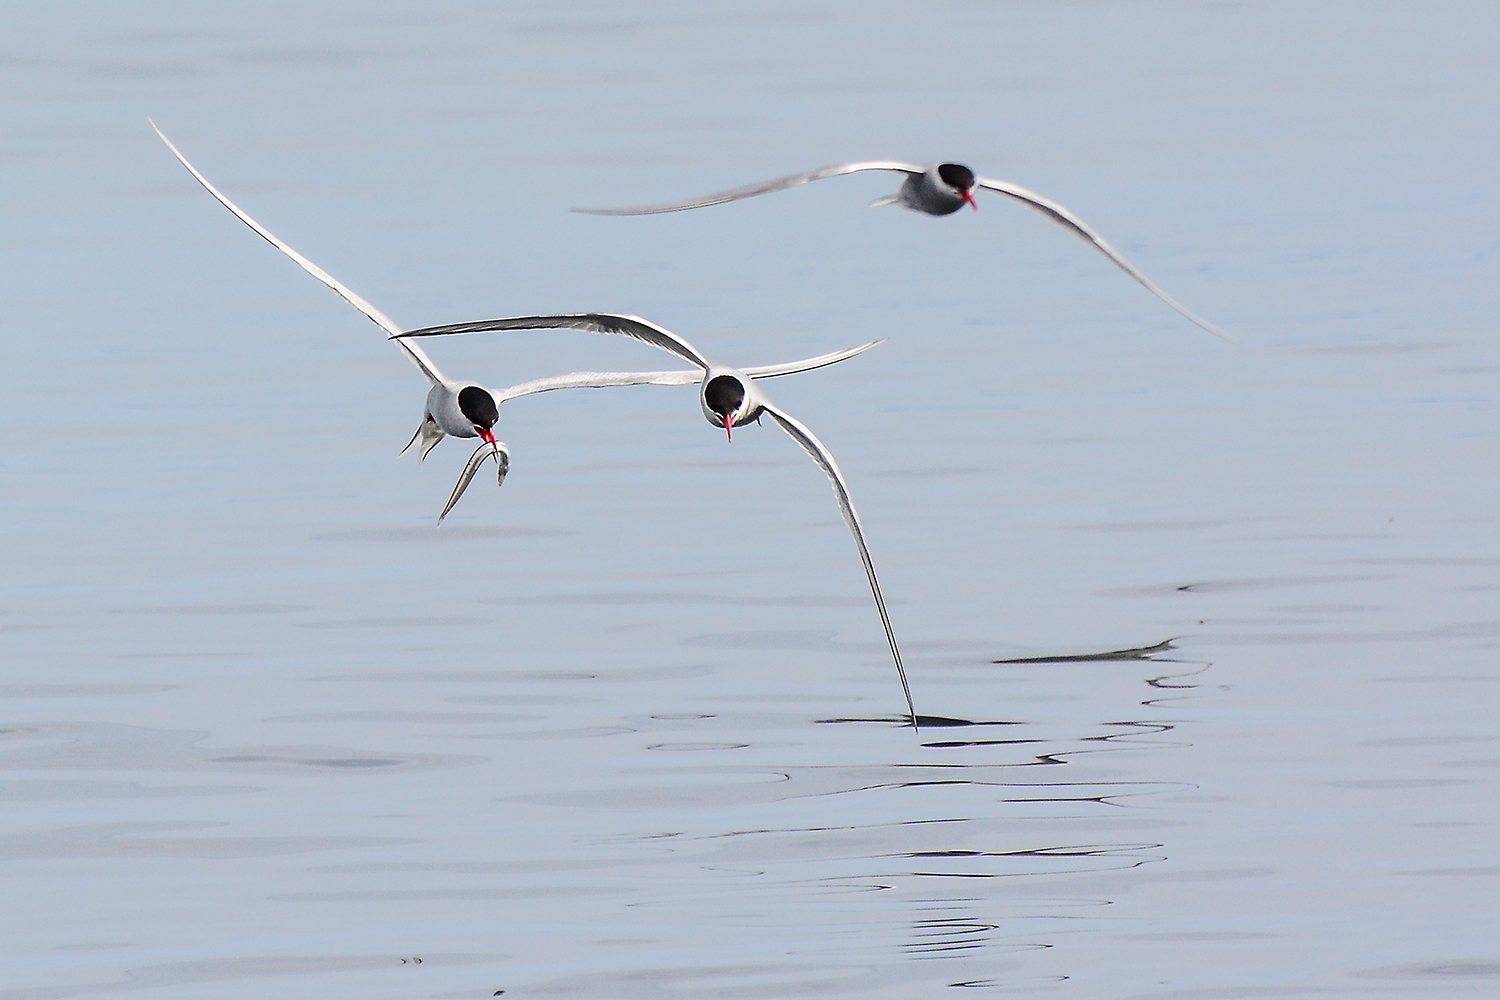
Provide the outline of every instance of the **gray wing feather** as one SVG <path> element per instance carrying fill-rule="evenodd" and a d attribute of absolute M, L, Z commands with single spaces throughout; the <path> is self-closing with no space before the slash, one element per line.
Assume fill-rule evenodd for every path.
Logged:
<path fill-rule="evenodd" d="M 861 525 L 846 483 L 832 454 L 808 428 L 789 414 L 768 403 L 763 408 L 816 462 L 830 479 L 844 518 L 857 545 L 898 672 L 914 728 L 917 728 L 917 719 L 902 661 L 872 560 L 868 550 Z"/>
<path fill-rule="evenodd" d="M 782 190 L 824 178 L 871 170 L 883 170 L 920 174 L 924 172 L 925 167 L 894 161 L 864 161 L 829 166 L 806 172 L 760 182 L 686 200 L 655 205 L 606 209 L 589 209 L 575 208 L 571 211 L 586 214 L 620 216 L 655 214 L 679 211 L 720 204 Z"/>
<path fill-rule="evenodd" d="M 1008 196 L 1067 228 L 1102 252 L 1119 267 L 1165 303 L 1190 321 L 1213 334 L 1227 340 L 1238 341 L 1236 337 L 1204 320 L 1181 305 L 1145 276 L 1096 231 L 1064 206 L 1025 188 L 1008 182 L 979 177 L 975 186 Z"/>
<path fill-rule="evenodd" d="M 364 299 L 280 240 L 238 207 L 209 182 L 184 156 L 156 125 L 148 119 L 159 136 L 178 160 L 207 191 L 246 225 L 293 260 L 306 271 L 364 314 L 389 334 L 398 335 L 401 331 L 388 317 Z M 442 374 L 419 347 L 398 342 L 398 346 L 432 383 L 442 382 Z"/>
<path fill-rule="evenodd" d="M 481 444 L 468 461 L 455 486 L 446 505 L 438 518 L 439 525 L 465 492 L 483 462 L 493 454 L 497 454 L 498 476 L 498 485 L 502 485 L 508 471 L 509 463 L 509 455 L 508 450 L 503 443 L 497 442 L 494 450 L 488 442 Z"/>
<path fill-rule="evenodd" d="M 713 365 L 681 337 L 641 317 L 624 314 L 598 313 L 552 314 L 502 318 L 423 328 L 395 334 L 393 339 L 470 334 L 516 330 L 569 329 L 630 337 L 672 353 L 706 370 Z"/>
<path fill-rule="evenodd" d="M 885 342 L 889 338 L 883 338 L 851 349 L 822 355 L 801 361 L 740 369 L 744 374 L 754 378 L 767 378 L 813 370 L 851 358 Z"/>
<path fill-rule="evenodd" d="M 702 371 L 651 372 L 580 372 L 538 379 L 512 386 L 494 393 L 497 403 L 522 396 L 561 389 L 574 388 L 597 388 L 648 384 L 665 385 L 682 385 L 698 383 L 703 377 Z"/>

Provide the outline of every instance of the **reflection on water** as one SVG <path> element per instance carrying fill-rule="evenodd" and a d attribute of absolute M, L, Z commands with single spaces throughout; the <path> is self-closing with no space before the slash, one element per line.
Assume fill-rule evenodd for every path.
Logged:
<path fill-rule="evenodd" d="M 748 966 L 648 961 L 634 972 L 530 981 L 536 996 L 587 996 L 634 977 L 641 996 L 680 989 L 770 997 L 922 988 L 934 982 L 977 990 L 1045 987 L 1068 978 L 1038 974 L 1022 957 L 1049 953 L 1059 934 L 1108 927 L 1118 877 L 1169 860 L 1172 838 L 1152 807 L 1153 799 L 1190 792 L 1194 785 L 1111 765 L 1106 757 L 1182 746 L 1157 740 L 1174 726 L 1162 720 L 1080 722 L 1028 708 L 1023 718 L 921 717 L 922 728 L 966 737 L 905 742 L 895 763 L 850 758 L 846 732 L 908 739 L 909 724 L 897 715 L 822 719 L 761 705 L 757 711 L 630 711 L 598 715 L 601 690 L 638 694 L 709 678 L 713 669 L 662 666 L 577 670 L 377 670 L 316 678 L 311 689 L 416 692 L 413 708 L 285 712 L 263 722 L 295 734 L 349 732 L 365 744 L 395 748 L 409 732 L 457 746 L 504 745 L 532 762 L 530 788 L 489 793 L 502 821 L 462 853 L 417 862 L 386 859 L 428 854 L 402 809 L 412 794 L 392 795 L 401 776 L 455 767 L 476 775 L 474 753 L 375 753 L 309 745 L 227 745 L 200 732 L 98 723 L 53 723 L 6 727 L 0 766 L 19 776 L 39 770 L 85 772 L 75 781 L 8 780 L 0 789 L 8 801 L 217 801 L 223 820 L 150 820 L 47 828 L 0 839 L 0 857 L 19 863 L 107 858 L 114 864 L 150 864 L 151 859 L 273 865 L 296 878 L 274 877 L 258 895 L 262 907 L 325 910 L 331 907 L 458 907 L 468 914 L 525 906 L 542 928 L 586 903 L 598 923 L 642 929 L 636 948 L 692 939 L 711 956 L 730 935 L 753 960 Z M 288 780 L 316 781 L 339 798 L 354 775 L 379 775 L 390 814 L 369 819 L 365 831 L 253 835 L 238 800 L 255 801 Z M 1068 670 L 1070 685 L 1087 675 L 1126 694 L 1117 707 L 1158 706 L 1160 694 L 1189 697 L 1206 665 L 1176 660 L 1172 641 L 1114 651 L 1015 658 L 989 670 Z M 100 772 L 253 772 L 276 786 L 167 786 L 95 777 Z M 246 982 L 269 974 L 247 957 L 243 965 L 206 963 L 130 975 L 129 982 L 205 981 L 211 966 Z M 314 985 L 313 970 L 365 969 L 364 960 L 311 956 L 283 970 Z M 465 705 L 526 706 L 522 711 L 434 711 L 433 700 Z M 549 816 L 581 820 L 569 835 L 535 838 L 535 829 L 569 829 Z M 638 749 L 623 767 L 608 764 L 622 738 Z M 169 685 L 143 685 L 100 694 L 166 694 Z M 514 960 L 474 957 L 494 977 Z M 875 963 L 887 972 L 872 980 L 848 963 Z M 665 819 L 676 828 L 623 833 Z M 296 862 L 309 854 L 351 861 Z M 111 989 L 102 980 L 77 996 Z"/>
<path fill-rule="evenodd" d="M 55 946 L 109 961 L 46 991 L 0 990 L 0 1000 L 84 996 L 152 984 L 238 983 L 253 991 L 272 974 L 310 991 L 359 985 L 372 995 L 509 996 L 926 996 L 933 988 L 1042 993 L 1079 983 L 1079 943 L 1126 958 L 1158 943 L 1205 956 L 1280 944 L 1281 934 L 1220 912 L 1221 893 L 1275 883 L 1278 867 L 1241 864 L 1192 833 L 1192 824 L 1218 801 L 1187 772 L 1183 712 L 1225 692 L 1221 668 L 1184 656 L 1181 640 L 950 666 L 954 681 L 1003 670 L 1014 704 L 977 698 L 972 717 L 924 716 L 923 728 L 965 739 L 916 740 L 899 714 L 819 718 L 815 706 L 750 705 L 712 694 L 713 711 L 694 711 L 679 697 L 660 709 L 669 686 L 723 682 L 714 667 L 600 667 L 594 670 L 361 670 L 300 680 L 317 709 L 268 715 L 261 722 L 294 735 L 290 744 L 209 739 L 202 731 L 83 723 L 12 724 L 2 736 L 0 796 L 10 801 L 213 801 L 220 819 L 146 819 L 50 826 L 0 839 L 0 857 L 15 864 L 244 865 L 259 873 L 247 917 L 304 923 L 353 912 L 375 915 L 370 927 L 431 923 L 460 944 L 476 940 L 473 929 L 505 925 L 508 951 L 441 952 L 432 937 L 389 939 L 379 954 L 301 954 L 283 963 L 260 955 L 148 966 L 118 959 L 141 946 L 99 935 L 65 937 Z M 1478 735 L 1372 735 L 1360 744 L 1368 754 L 1434 753 L 1433 767 L 1476 766 L 1483 758 L 1460 752 L 1496 739 Z M 1489 982 L 1483 960 L 1458 960 L 1356 970 L 1367 980 Z M 257 805 L 306 787 L 330 802 L 303 832 L 263 830 Z M 1403 867 L 1390 875 L 1416 885 L 1489 878 L 1490 866 Z M 1378 788 L 1368 776 L 1327 782 L 1341 794 L 1421 794 L 1427 786 L 1395 776 Z M 420 735 L 424 753 L 302 745 L 306 733 L 348 738 L 350 746 L 394 748 Z M 172 773 L 255 772 L 257 785 L 169 781 Z M 1190 907 L 1188 917 L 1154 916 L 1135 901 L 1164 893 Z M 574 971 L 557 947 L 563 929 L 597 969 Z M 502 785 L 480 787 L 495 758 L 513 773 Z M 100 779 L 101 768 L 119 775 L 154 771 L 158 781 Z M 36 769 L 77 771 L 76 779 L 27 777 Z M 433 988 L 408 984 L 418 957 Z M 1050 696 L 1082 688 L 1096 693 L 1088 702 Z M 361 818 L 356 831 L 336 818 L 348 808 Z M 442 768 L 467 780 L 433 785 Z M 114 694 L 172 696 L 172 687 Z M 433 815 L 449 828 L 435 837 Z"/>
<path fill-rule="evenodd" d="M 1100 661 L 1105 662 L 1150 659 L 1174 648 L 1173 640 L 1169 639 L 1153 645 L 1126 649 L 1093 653 L 1065 654 L 1004 659 L 991 661 L 998 664 L 1059 663 Z"/>
<path fill-rule="evenodd" d="M 1157 796 L 1192 791 L 1191 783 L 1128 778 L 1100 756 L 1182 746 L 1145 739 L 1172 729 L 1169 723 L 1124 721 L 1078 730 L 1046 721 L 923 718 L 923 727 L 969 730 L 995 727 L 1051 730 L 1018 739 L 922 742 L 920 750 L 963 755 L 929 763 L 743 764 L 738 754 L 775 759 L 775 726 L 758 716 L 676 713 L 646 720 L 756 734 L 743 741 L 647 743 L 698 760 L 610 771 L 593 782 L 503 799 L 504 803 L 574 810 L 614 810 L 643 819 L 671 816 L 678 829 L 599 840 L 600 848 L 638 847 L 645 852 L 586 867 L 590 873 L 618 870 L 634 890 L 632 911 L 678 914 L 687 899 L 700 927 L 733 928 L 746 947 L 774 945 L 793 957 L 877 960 L 893 951 L 914 960 L 969 963 L 942 977 L 951 986 L 1056 982 L 1064 977 L 1006 977 L 1000 973 L 1016 955 L 1046 950 L 1060 927 L 1076 932 L 1103 918 L 1111 903 L 1107 878 L 1165 861 L 1170 853 L 1149 803 Z M 1123 651 L 1031 659 L 1033 669 L 1061 662 L 1103 671 L 1149 663 L 1156 670 L 1135 674 L 1136 705 L 1147 705 L 1166 687 L 1185 694 L 1205 665 L 1165 659 L 1170 642 Z M 562 861 L 538 859 L 532 863 L 477 861 L 420 868 L 512 882 L 518 874 L 564 871 Z M 725 969 L 703 967 L 697 974 L 710 992 L 742 988 L 746 995 L 773 995 L 770 986 L 751 988 Z M 567 996 L 605 988 L 603 978 L 537 983 L 540 994 Z M 904 720 L 893 716 L 818 720 L 830 734 L 863 722 L 902 732 Z M 808 996 L 857 988 L 862 979 L 835 978 L 817 989 L 798 979 Z M 658 966 L 649 975 L 664 990 L 683 970 Z M 823 823 L 778 825 L 781 815 L 821 815 Z M 471 893 L 514 891 L 498 887 L 462 889 Z M 1050 889 L 1017 891 L 1030 880 Z M 751 825 L 724 827 L 742 815 Z M 1058 898 L 1060 883 L 1077 895 Z"/>
<path fill-rule="evenodd" d="M 525 687 L 536 688 L 525 713 L 410 709 L 308 712 L 267 717 L 265 723 L 296 732 L 384 733 L 383 746 L 399 744 L 403 731 L 444 735 L 452 745 L 549 743 L 545 759 L 587 761 L 491 800 L 505 819 L 459 854 L 430 854 L 401 811 L 419 787 L 391 796 L 400 775 L 475 764 L 484 759 L 460 754 L 373 754 L 329 747 L 207 745 L 204 732 L 74 723 L 8 727 L 0 766 L 20 775 L 36 769 L 84 771 L 76 781 L 8 780 L 0 790 L 7 799 L 217 799 L 235 819 L 135 821 L 50 828 L 0 838 L 0 859 L 34 863 L 62 860 L 268 864 L 282 870 L 259 893 L 259 906 L 324 912 L 333 907 L 454 908 L 472 916 L 524 907 L 543 926 L 581 923 L 605 955 L 633 947 L 588 926 L 637 926 L 645 957 L 672 940 L 702 948 L 730 933 L 752 961 L 746 965 L 651 959 L 599 975 L 532 978 L 529 988 L 537 996 L 593 995 L 633 979 L 641 996 L 689 988 L 715 995 L 822 995 L 943 984 L 974 989 L 1041 987 L 1067 976 L 1041 974 L 1024 958 L 1051 951 L 1058 934 L 1108 926 L 1115 878 L 1169 859 L 1171 836 L 1149 803 L 1193 786 L 1132 773 L 1101 758 L 1168 747 L 1145 738 L 1171 729 L 1170 723 L 1129 721 L 1078 726 L 1063 716 L 1016 719 L 925 717 L 922 725 L 944 731 L 1023 733 L 1013 738 L 905 743 L 905 753 L 943 756 L 884 763 L 850 758 L 847 732 L 910 734 L 898 716 L 822 720 L 785 710 L 629 713 L 630 725 L 561 725 L 581 701 L 555 693 L 612 679 L 619 690 L 649 693 L 664 682 L 700 679 L 704 672 L 639 669 L 601 674 L 533 671 L 375 672 L 319 678 L 310 690 L 337 690 L 330 679 L 468 703 L 506 703 L 508 697 L 475 694 L 501 682 L 525 701 Z M 268 787 L 221 784 L 156 787 L 93 776 L 102 767 L 116 772 L 253 771 L 266 781 L 313 780 L 329 791 L 377 772 L 393 811 L 352 833 L 252 834 L 236 799 L 263 800 Z M 1015 670 L 1132 671 L 1121 708 L 1149 704 L 1161 690 L 1191 691 L 1186 672 L 1165 643 L 1104 654 L 1071 654 L 1008 664 Z M 279 970 L 314 985 L 316 970 L 393 972 L 400 948 L 387 960 L 314 956 L 281 967 L 256 958 L 136 968 L 122 982 L 209 982 L 214 971 L 249 982 Z M 517 966 L 511 957 L 473 955 L 486 982 Z M 537 838 L 536 822 L 546 816 L 578 819 L 571 833 Z M 611 749 L 628 736 L 639 749 L 623 767 L 609 764 Z M 101 978 L 75 995 L 122 988 Z M 876 979 L 849 964 L 873 963 L 884 970 Z M 432 953 L 422 967 L 459 967 Z M 567 830 L 570 822 L 547 819 L 542 829 Z"/>

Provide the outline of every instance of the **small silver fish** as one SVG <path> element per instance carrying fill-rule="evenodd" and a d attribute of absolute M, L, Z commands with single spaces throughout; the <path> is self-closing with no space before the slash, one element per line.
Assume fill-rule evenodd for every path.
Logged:
<path fill-rule="evenodd" d="M 439 525 L 460 498 L 476 475 L 480 467 L 487 458 L 494 457 L 498 468 L 497 486 L 502 485 L 508 471 L 510 459 L 508 450 L 504 442 L 482 443 L 471 456 L 456 484 L 438 520 Z"/>

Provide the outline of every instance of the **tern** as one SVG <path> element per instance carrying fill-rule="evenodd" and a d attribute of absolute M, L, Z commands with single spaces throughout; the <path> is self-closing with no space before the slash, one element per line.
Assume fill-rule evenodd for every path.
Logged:
<path fill-rule="evenodd" d="M 694 372 L 653 374 L 653 384 L 699 384 L 699 401 L 704 416 L 711 425 L 724 428 L 731 441 L 733 429 L 768 415 L 813 459 L 830 480 L 842 514 L 858 550 L 899 677 L 914 729 L 919 725 L 899 649 L 861 523 L 845 479 L 832 453 L 804 424 L 772 402 L 755 379 L 794 373 L 808 363 L 740 369 L 714 362 L 680 336 L 637 315 L 593 312 L 585 313 L 526 316 L 485 320 L 419 329 L 395 335 L 397 342 L 418 338 L 506 331 L 571 329 L 629 337 L 665 350 L 697 366 Z M 634 377 L 626 373 L 591 373 L 595 381 L 590 385 L 615 384 L 607 379 Z M 842 354 L 824 356 L 837 361 L 884 342 L 876 341 Z"/>
<path fill-rule="evenodd" d="M 484 444 L 474 453 L 439 519 L 439 524 L 455 503 L 486 458 L 493 456 L 497 464 L 499 482 L 503 483 L 509 464 L 509 453 L 504 443 L 496 440 L 493 429 L 498 417 L 498 404 L 493 393 L 476 383 L 455 381 L 446 377 L 419 346 L 397 341 L 406 356 L 420 371 L 430 384 L 421 422 L 402 454 L 420 440 L 419 459 L 423 460 L 443 437 L 481 438 Z M 275 236 L 236 205 L 203 176 L 152 121 L 152 127 L 177 159 L 204 188 L 241 221 L 375 323 L 389 335 L 399 334 L 402 330 L 381 311 Z"/>
<path fill-rule="evenodd" d="M 1238 339 L 1188 310 L 1151 281 L 1106 240 L 1068 208 L 1037 193 L 1010 182 L 980 177 L 965 164 L 945 163 L 928 166 L 881 160 L 838 164 L 684 200 L 654 205 L 599 209 L 572 209 L 583 214 L 622 216 L 667 213 L 715 205 L 775 192 L 821 179 L 866 171 L 891 171 L 906 175 L 897 193 L 874 200 L 869 207 L 895 205 L 936 217 L 954 214 L 966 204 L 978 210 L 973 194 L 976 189 L 992 191 L 1016 200 L 1061 225 L 1096 248 L 1149 291 L 1188 320 L 1216 336 L 1233 341 Z"/>
<path fill-rule="evenodd" d="M 647 384 L 689 384 L 699 379 L 698 371 L 614 373 L 580 372 L 534 380 L 499 390 L 490 390 L 476 383 L 456 381 L 446 377 L 419 346 L 396 338 L 395 343 L 422 373 L 431 386 L 426 399 L 421 423 L 402 453 L 420 441 L 419 456 L 422 460 L 443 437 L 480 438 L 483 442 L 470 458 L 438 520 L 439 525 L 461 497 L 485 460 L 493 456 L 497 464 L 499 483 L 503 484 L 510 462 L 509 450 L 494 434 L 500 403 L 516 397 L 567 388 L 595 388 Z M 192 176 L 237 218 L 378 325 L 392 339 L 401 334 L 401 328 L 371 304 L 272 234 L 227 198 L 190 163 L 153 121 L 151 126 Z M 877 345 L 879 341 L 801 361 L 747 369 L 761 378 L 815 369 L 850 358 Z"/>

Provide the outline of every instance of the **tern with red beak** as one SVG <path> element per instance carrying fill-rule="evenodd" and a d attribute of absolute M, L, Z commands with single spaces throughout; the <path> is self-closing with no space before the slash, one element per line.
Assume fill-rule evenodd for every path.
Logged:
<path fill-rule="evenodd" d="M 697 366 L 691 380 L 681 379 L 679 385 L 698 381 L 700 407 L 709 424 L 724 428 L 731 437 L 733 429 L 768 415 L 813 459 L 830 480 L 843 516 L 859 552 L 897 671 L 914 728 L 918 723 L 901 656 L 863 530 L 846 481 L 832 453 L 803 423 L 773 403 L 755 379 L 806 371 L 809 363 L 738 369 L 712 361 L 682 337 L 639 316 L 592 312 L 586 313 L 513 317 L 426 328 L 396 335 L 397 342 L 426 337 L 538 329 L 572 329 L 630 337 L 663 349 Z M 828 355 L 828 364 L 884 342 L 877 341 L 838 355 Z M 596 373 L 597 380 L 609 378 L 609 373 Z M 667 372 L 655 384 L 666 384 Z"/>
<path fill-rule="evenodd" d="M 1188 310 L 1160 289 L 1089 225 L 1064 206 L 1037 193 L 1010 182 L 979 177 L 968 166 L 947 162 L 926 167 L 895 161 L 864 161 L 834 165 L 680 201 L 645 206 L 601 209 L 572 209 L 585 214 L 620 216 L 667 213 L 715 205 L 775 192 L 821 179 L 866 171 L 892 171 L 906 175 L 897 193 L 874 200 L 869 207 L 893 204 L 932 216 L 952 215 L 966 205 L 978 210 L 973 194 L 976 189 L 989 190 L 1009 197 L 1042 214 L 1086 241 L 1174 310 L 1198 326 L 1226 340 L 1238 339 Z"/>
<path fill-rule="evenodd" d="M 509 456 L 504 444 L 496 439 L 493 430 L 499 416 L 497 400 L 490 391 L 475 383 L 456 381 L 446 377 L 419 346 L 396 341 L 406 356 L 420 371 L 430 384 L 421 423 L 402 453 L 420 441 L 419 458 L 423 459 L 444 436 L 481 439 L 488 448 L 480 447 L 470 464 L 475 471 L 485 457 L 494 456 L 502 483 L 508 467 Z M 279 239 L 238 207 L 204 177 L 152 121 L 151 125 L 176 158 L 206 190 L 242 222 L 391 335 L 401 333 L 400 328 L 382 312 Z M 463 491 L 460 487 L 451 499 L 448 510 Z"/>
<path fill-rule="evenodd" d="M 444 437 L 479 438 L 484 442 L 471 456 L 437 521 L 441 523 L 489 457 L 496 459 L 499 483 L 503 483 L 509 467 L 509 449 L 493 435 L 500 403 L 517 397 L 566 388 L 597 388 L 645 384 L 692 384 L 700 379 L 700 371 L 608 373 L 582 372 L 539 379 L 495 391 L 477 384 L 446 378 L 419 345 L 396 338 L 395 343 L 430 383 L 421 423 L 403 452 L 420 442 L 419 455 L 422 459 Z M 401 334 L 401 329 L 382 312 L 272 234 L 227 198 L 196 169 L 152 121 L 152 127 L 191 175 L 237 218 L 379 326 L 392 339 Z M 815 369 L 850 358 L 874 346 L 878 342 L 801 361 L 746 370 L 759 376 L 770 377 Z"/>

